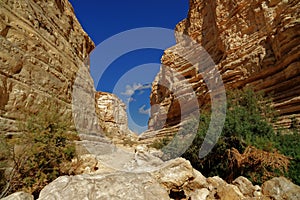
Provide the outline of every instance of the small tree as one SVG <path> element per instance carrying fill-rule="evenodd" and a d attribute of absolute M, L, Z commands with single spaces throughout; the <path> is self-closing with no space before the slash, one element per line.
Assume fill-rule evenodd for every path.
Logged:
<path fill-rule="evenodd" d="M 270 105 L 270 100 L 266 100 L 261 93 L 255 93 L 253 90 L 249 89 L 230 91 L 227 95 L 227 108 L 225 124 L 220 137 L 217 143 L 209 154 L 205 158 L 199 159 L 198 154 L 206 134 L 210 120 L 210 110 L 204 111 L 200 119 L 199 131 L 193 143 L 183 156 L 191 162 L 193 166 L 207 176 L 211 176 L 218 175 L 230 182 L 237 177 L 241 175 L 246 176 L 256 183 L 260 183 L 273 175 L 278 174 L 283 175 L 289 164 L 289 158 L 276 152 L 273 139 L 276 135 L 270 122 L 274 122 L 276 115 Z M 259 152 L 264 156 L 259 157 L 255 157 L 253 152 Z M 275 164 L 268 162 L 271 155 Z M 280 159 L 285 159 L 282 163 Z"/>
<path fill-rule="evenodd" d="M 78 139 L 77 134 L 71 130 L 71 120 L 63 118 L 60 107 L 56 105 L 44 105 L 36 112 L 29 112 L 27 119 L 25 123 L 20 122 L 19 128 L 24 133 L 12 140 L 6 140 L 7 149 L 11 149 L 8 153 L 8 160 L 12 169 L 9 177 L 6 177 L 6 186 L 2 192 L 2 196 L 19 190 L 23 190 L 33 194 L 37 197 L 41 189 L 59 176 L 64 175 L 63 171 L 61 168 L 62 164 L 70 161 L 75 155 L 75 145 L 73 141 Z"/>

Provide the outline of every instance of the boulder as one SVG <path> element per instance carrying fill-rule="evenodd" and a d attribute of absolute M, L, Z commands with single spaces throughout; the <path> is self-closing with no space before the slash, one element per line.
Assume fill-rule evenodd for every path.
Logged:
<path fill-rule="evenodd" d="M 262 191 L 263 195 L 264 195 L 271 198 L 275 200 L 299 200 L 300 198 L 300 186 L 297 186 L 287 179 L 283 177 L 277 177 L 265 182 L 262 186 Z"/>
<path fill-rule="evenodd" d="M 174 189 L 182 187 L 190 180 L 194 178 L 194 175 L 193 168 L 190 163 L 190 162 L 182 158 L 178 158 L 167 162 L 162 165 L 159 170 L 153 173 L 153 174 L 159 182 L 167 188 L 170 189 Z"/>
<path fill-rule="evenodd" d="M 206 178 L 209 185 L 208 187 L 210 190 L 211 191 L 208 197 L 208 199 L 213 199 L 230 200 L 240 200 L 245 198 L 244 196 L 238 188 L 237 186 L 228 184 L 228 183 L 219 177 L 217 176 L 213 177 Z"/>
<path fill-rule="evenodd" d="M 201 188 L 203 189 L 198 189 L 194 192 L 192 193 L 190 197 L 191 199 L 192 200 L 206 200 L 210 192 L 207 188 Z"/>
<path fill-rule="evenodd" d="M 22 192 L 17 192 L 10 195 L 6 197 L 1 199 L 2 200 L 34 200 L 34 199 L 33 195 L 20 191 Z"/>
<path fill-rule="evenodd" d="M 259 186 L 253 186 L 252 182 L 247 179 L 247 178 L 241 176 L 237 178 L 232 182 L 233 184 L 234 185 L 238 187 L 238 188 L 244 196 L 248 197 L 252 197 L 259 196 L 261 189 Z"/>
<path fill-rule="evenodd" d="M 60 177 L 50 184 L 44 188 L 41 192 L 38 200 L 66 200 L 70 199 L 75 200 L 91 199 L 112 200 L 170 200 L 167 192 L 150 174 L 146 173 L 128 173 L 120 172 L 120 173 L 96 175 L 80 175 L 68 177 L 69 176 Z"/>

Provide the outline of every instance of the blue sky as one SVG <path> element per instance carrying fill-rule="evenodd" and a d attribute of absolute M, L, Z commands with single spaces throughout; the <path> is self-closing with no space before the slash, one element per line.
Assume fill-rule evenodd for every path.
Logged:
<path fill-rule="evenodd" d="M 113 1 L 87 0 L 69 0 L 74 8 L 76 15 L 84 29 L 96 44 L 96 49 L 115 35 L 131 29 L 146 27 L 159 27 L 174 30 L 177 23 L 186 18 L 188 10 L 188 0 L 155 0 L 143 1 L 139 0 Z M 150 108 L 149 99 L 151 90 L 150 86 L 155 76 L 159 70 L 161 57 L 163 53 L 162 49 L 149 48 L 145 47 L 120 55 L 103 70 L 101 77 L 94 77 L 96 90 L 114 93 L 120 97 L 127 105 L 127 112 L 129 119 L 129 127 L 134 131 L 139 133 L 146 130 L 147 124 L 149 117 L 148 113 Z M 106 60 L 105 51 L 101 53 L 95 51 L 91 55 L 91 69 L 97 69 L 104 68 L 99 60 Z M 164 49 L 175 44 L 174 37 L 167 34 L 166 38 L 161 42 L 166 44 Z M 113 47 L 117 51 L 120 47 L 115 44 L 109 46 L 110 50 L 106 52 L 114 52 Z M 147 40 L 147 35 L 139 35 L 142 39 Z M 96 74 L 91 70 L 92 76 Z M 158 43 L 161 41 L 152 41 Z"/>

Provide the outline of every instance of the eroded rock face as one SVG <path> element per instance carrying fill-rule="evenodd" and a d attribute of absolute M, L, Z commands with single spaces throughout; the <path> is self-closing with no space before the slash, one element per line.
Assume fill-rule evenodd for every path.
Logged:
<path fill-rule="evenodd" d="M 160 105 L 160 109 L 152 110 L 149 125 L 149 129 L 155 130 L 176 125 L 180 122 L 180 107 L 186 105 L 178 105 L 178 96 L 158 84 L 160 79 L 175 87 L 181 83 L 172 82 L 173 78 L 164 72 L 164 68 L 174 69 L 182 75 L 190 84 L 197 95 L 200 108 L 210 101 L 210 92 L 203 78 L 211 72 L 203 70 L 201 74 L 195 66 L 175 52 L 183 48 L 187 49 L 183 52 L 191 58 L 202 57 L 197 51 L 189 50 L 189 44 L 185 41 L 183 34 L 192 39 L 202 46 L 210 55 L 221 75 L 226 88 L 241 88 L 249 85 L 260 91 L 272 96 L 275 108 L 279 113 L 281 117 L 280 125 L 289 127 L 293 116 L 300 120 L 300 64 L 299 60 L 300 50 L 300 29 L 299 14 L 300 6 L 298 2 L 293 0 L 281 1 L 252 1 L 190 0 L 190 8 L 188 17 L 177 25 L 176 30 L 177 45 L 167 50 L 162 58 L 163 66 L 153 85 L 151 97 L 151 105 Z M 177 87 L 177 94 L 188 95 L 187 87 Z M 168 120 L 160 122 L 166 115 Z"/>
<path fill-rule="evenodd" d="M 71 113 L 72 93 L 74 81 L 80 66 L 88 69 L 84 64 L 85 59 L 94 47 L 94 44 L 82 28 L 76 18 L 71 4 L 66 0 L 54 0 L 44 1 L 22 0 L 15 1 L 11 0 L 4 0 L 0 2 L 0 110 L 0 118 L 1 122 L 0 129 L 6 132 L 12 132 L 17 131 L 14 120 L 24 117 L 24 110 L 35 110 L 43 102 L 58 104 L 61 109 L 61 114 L 67 118 L 71 119 Z"/>
<path fill-rule="evenodd" d="M 137 139 L 137 135 L 132 132 L 128 127 L 128 122 L 126 110 L 126 105 L 115 95 L 110 93 L 102 92 L 97 92 L 95 96 L 96 96 L 96 110 L 99 121 L 100 126 L 105 134 L 112 139 L 115 143 L 123 143 L 123 140 L 130 140 L 134 141 Z"/>

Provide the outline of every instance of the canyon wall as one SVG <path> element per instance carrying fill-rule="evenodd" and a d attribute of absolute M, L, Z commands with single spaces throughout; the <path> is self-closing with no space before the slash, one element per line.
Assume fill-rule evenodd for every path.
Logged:
<path fill-rule="evenodd" d="M 296 0 L 256 0 L 250 1 L 190 0 L 190 9 L 187 18 L 178 24 L 175 30 L 176 34 L 177 44 L 166 51 L 162 58 L 162 68 L 153 85 L 151 97 L 151 105 L 159 105 L 152 110 L 149 122 L 149 130 L 140 137 L 141 141 L 153 140 L 154 135 L 160 136 L 172 135 L 175 127 L 180 124 L 180 105 L 176 102 L 178 98 L 164 87 L 160 86 L 158 80 L 164 79 L 170 85 L 181 85 L 177 82 L 172 82 L 172 78 L 166 77 L 165 68 L 176 70 L 189 82 L 197 96 L 200 107 L 205 106 L 210 100 L 210 93 L 203 78 L 206 74 L 195 69 L 194 65 L 175 51 L 186 48 L 186 51 L 179 50 L 192 58 L 202 56 L 197 51 L 187 48 L 185 36 L 187 36 L 200 45 L 209 53 L 222 77 L 226 89 L 235 88 L 242 88 L 246 86 L 251 86 L 256 90 L 271 96 L 274 102 L 274 108 L 281 114 L 277 125 L 289 128 L 292 118 L 300 119 L 300 13 L 300 3 Z M 178 94 L 187 94 L 185 87 L 179 88 Z M 167 116 L 164 125 L 160 120 Z"/>
<path fill-rule="evenodd" d="M 113 142 L 117 144 L 120 143 L 124 143 L 124 140 L 129 140 L 134 141 L 138 138 L 136 134 L 129 130 L 128 126 L 128 122 L 126 110 L 126 105 L 115 95 L 110 93 L 102 92 L 97 92 L 95 96 L 96 96 L 96 111 L 99 121 L 99 125 L 102 130 L 107 137 L 111 138 Z"/>
<path fill-rule="evenodd" d="M 0 3 L 0 123 L 0 132 L 13 133 L 17 131 L 16 121 L 28 118 L 25 111 L 31 111 L 38 110 L 42 103 L 48 105 L 54 104 L 59 106 L 61 114 L 68 120 L 71 120 L 73 83 L 78 75 L 78 70 L 82 65 L 88 72 L 88 67 L 83 63 L 94 47 L 94 44 L 82 28 L 75 16 L 74 11 L 70 3 L 66 0 L 50 0 L 46 1 L 24 0 L 1 0 Z M 92 95 L 93 89 L 93 84 L 89 83 L 89 91 Z"/>

